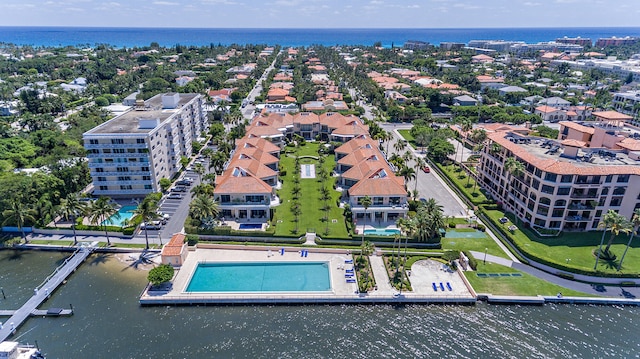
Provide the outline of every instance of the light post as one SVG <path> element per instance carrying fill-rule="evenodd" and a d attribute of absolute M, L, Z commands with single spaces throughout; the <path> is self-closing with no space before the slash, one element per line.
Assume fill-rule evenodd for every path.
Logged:
<path fill-rule="evenodd" d="M 483 264 L 486 264 L 486 260 L 488 248 L 485 248 L 484 257 Z"/>

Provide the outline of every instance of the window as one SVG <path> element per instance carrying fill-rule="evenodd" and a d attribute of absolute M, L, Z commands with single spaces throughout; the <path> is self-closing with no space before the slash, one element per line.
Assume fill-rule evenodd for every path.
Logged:
<path fill-rule="evenodd" d="M 389 203 L 392 205 L 399 205 L 400 203 L 400 197 L 390 197 L 389 199 Z"/>
<path fill-rule="evenodd" d="M 104 171 L 104 169 L 102 168 L 96 168 L 95 171 L 97 173 L 103 173 Z"/>
<path fill-rule="evenodd" d="M 611 175 L 607 175 L 605 178 L 605 183 L 609 183 L 613 181 L 612 180 L 613 176 Z"/>
<path fill-rule="evenodd" d="M 108 186 L 99 186 L 99 188 L 101 191 L 105 191 L 108 190 Z"/>
<path fill-rule="evenodd" d="M 624 175 L 618 175 L 617 179 L 617 183 L 625 183 L 629 182 L 629 179 L 630 175 L 626 174 Z"/>
<path fill-rule="evenodd" d="M 129 168 L 127 167 L 117 167 L 117 172 L 129 172 Z"/>
<path fill-rule="evenodd" d="M 131 179 L 131 177 L 129 176 L 119 176 L 118 179 L 118 181 L 130 181 Z"/>
<path fill-rule="evenodd" d="M 141 171 L 148 172 L 150 170 L 149 167 L 141 167 Z"/>
<path fill-rule="evenodd" d="M 566 200 L 562 199 L 558 200 L 556 200 L 554 206 L 565 206 L 566 204 Z"/>
<path fill-rule="evenodd" d="M 615 207 L 620 206 L 622 201 L 622 197 L 615 197 L 611 199 L 610 206 Z"/>
<path fill-rule="evenodd" d="M 536 179 L 533 179 L 532 184 L 532 188 L 535 188 L 533 189 L 538 190 L 540 183 L 540 181 Z"/>
<path fill-rule="evenodd" d="M 246 197 L 246 201 L 250 203 L 258 203 L 262 202 L 263 198 L 263 196 L 261 195 L 247 195 Z"/>
<path fill-rule="evenodd" d="M 550 221 L 550 223 L 549 227 L 552 228 L 560 228 L 561 224 L 561 222 L 559 221 Z"/>
<path fill-rule="evenodd" d="M 602 210 L 597 210 L 595 214 L 595 217 L 601 217 L 602 213 Z"/>
<path fill-rule="evenodd" d="M 145 181 L 151 180 L 151 176 L 145 175 L 144 177 L 143 175 L 143 180 L 147 180 Z"/>
<path fill-rule="evenodd" d="M 124 142 L 124 140 L 122 139 L 111 139 L 111 143 L 114 144 L 123 144 Z"/>
<path fill-rule="evenodd" d="M 571 187 L 559 187 L 558 190 L 557 195 L 569 195 L 570 193 Z"/>
<path fill-rule="evenodd" d="M 144 184 L 144 189 L 152 189 L 152 185 L 146 184 L 145 186 Z"/>
<path fill-rule="evenodd" d="M 624 187 L 615 187 L 613 191 L 613 195 L 624 195 L 626 191 L 626 188 Z"/>
<path fill-rule="evenodd" d="M 608 194 L 609 192 L 609 187 L 604 187 L 601 192 L 601 196 L 602 194 L 603 196 Z"/>
<path fill-rule="evenodd" d="M 132 186 L 130 185 L 120 185 L 120 189 L 123 190 L 131 190 L 132 188 Z"/>
<path fill-rule="evenodd" d="M 562 209 L 556 209 L 552 211 L 552 217 L 559 218 L 559 217 L 563 217 L 564 214 L 564 210 Z"/>
<path fill-rule="evenodd" d="M 145 139 L 143 138 L 138 138 L 137 140 L 136 138 L 136 143 L 139 144 L 143 144 L 145 143 Z"/>
<path fill-rule="evenodd" d="M 537 211 L 536 213 L 540 215 L 546 216 L 547 215 L 549 211 L 549 207 L 545 206 L 539 206 Z"/>
<path fill-rule="evenodd" d="M 106 181 L 106 177 L 99 176 L 98 178 L 97 176 L 97 180 L 98 182 L 102 182 Z"/>
<path fill-rule="evenodd" d="M 545 227 L 546 221 L 543 219 L 536 218 L 534 222 L 534 224 L 541 227 Z"/>
<path fill-rule="evenodd" d="M 535 170 L 535 174 L 537 177 L 541 177 L 542 175 L 542 171 L 541 169 L 537 169 Z"/>
<path fill-rule="evenodd" d="M 543 185 L 541 190 L 543 193 L 552 194 L 554 193 L 554 188 L 553 186 Z"/>
<path fill-rule="evenodd" d="M 555 182 L 557 178 L 557 175 L 552 173 L 546 173 L 544 178 L 546 181 Z"/>
<path fill-rule="evenodd" d="M 111 150 L 109 149 L 103 149 L 103 153 L 106 154 L 110 154 L 111 152 Z"/>
<path fill-rule="evenodd" d="M 384 198 L 382 197 L 374 197 L 373 202 L 374 205 L 382 205 L 384 200 Z"/>
<path fill-rule="evenodd" d="M 573 175 L 562 175 L 561 178 L 561 182 L 564 183 L 568 183 L 572 182 Z"/>
<path fill-rule="evenodd" d="M 541 197 L 539 203 L 546 205 L 550 205 L 551 201 L 549 198 L 545 197 Z"/>
<path fill-rule="evenodd" d="M 125 153 L 125 149 L 113 149 L 113 153 L 117 153 L 120 154 Z"/>
<path fill-rule="evenodd" d="M 96 145 L 99 143 L 97 139 L 90 139 L 89 142 L 89 144 Z"/>
<path fill-rule="evenodd" d="M 587 178 L 589 177 L 582 175 L 578 176 L 577 175 L 576 183 L 579 184 L 585 184 L 587 182 Z"/>
<path fill-rule="evenodd" d="M 230 195 L 221 195 L 220 198 L 220 202 L 223 203 L 228 203 L 232 200 L 230 200 Z"/>

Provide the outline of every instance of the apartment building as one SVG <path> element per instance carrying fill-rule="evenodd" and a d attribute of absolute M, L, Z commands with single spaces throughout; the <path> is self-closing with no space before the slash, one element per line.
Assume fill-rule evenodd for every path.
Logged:
<path fill-rule="evenodd" d="M 344 116 L 338 113 L 313 114 L 304 112 L 293 115 L 285 113 L 273 113 L 257 117 L 247 129 L 245 137 L 237 142 L 237 147 L 223 174 L 217 177 L 214 197 L 220 203 L 221 217 L 263 221 L 271 219 L 271 208 L 280 203 L 275 191 L 281 185 L 278 181 L 279 157 L 280 147 L 284 146 L 286 138 L 293 139 L 296 134 L 308 140 L 319 138 L 325 141 L 343 142 L 344 144 L 335 150 L 337 163 L 336 171 L 340 176 L 337 183 L 344 191 L 344 199 L 350 203 L 355 218 L 363 218 L 365 210 L 361 203 L 361 199 L 368 195 L 372 198 L 373 203 L 367 212 L 367 217 L 383 221 L 393 220 L 405 216 L 408 210 L 407 195 L 402 177 L 397 177 L 378 148 L 378 142 L 369 137 L 368 128 L 360 119 L 354 116 Z"/>
<path fill-rule="evenodd" d="M 106 195 L 114 197 L 140 197 L 160 190 L 159 179 L 173 177 L 180 168 L 180 157 L 192 155 L 192 144 L 202 131 L 206 131 L 208 126 L 206 116 L 202 111 L 203 99 L 199 94 L 166 93 L 157 95 L 146 101 L 140 102 L 130 110 L 84 133 L 83 138 L 94 188 L 93 195 Z"/>
<path fill-rule="evenodd" d="M 508 210 L 516 214 L 528 227 L 564 230 L 595 230 L 604 214 L 611 208 L 630 219 L 635 209 L 640 208 L 640 133 L 625 126 L 623 122 L 615 121 L 586 122 L 582 124 L 565 121 L 560 123 L 559 139 L 553 140 L 528 136 L 508 131 L 495 132 L 488 135 L 489 144 L 482 153 L 479 169 L 479 176 L 483 187 Z M 511 173 L 505 169 L 505 161 L 511 156 L 524 165 L 522 173 Z"/>

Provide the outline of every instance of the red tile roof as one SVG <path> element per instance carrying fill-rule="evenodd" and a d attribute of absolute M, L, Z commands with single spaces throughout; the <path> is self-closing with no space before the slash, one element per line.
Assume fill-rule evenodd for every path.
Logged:
<path fill-rule="evenodd" d="M 163 256 L 177 256 L 181 254 L 185 241 L 186 235 L 179 233 L 175 233 L 172 237 L 168 243 L 164 245 L 161 254 Z"/>

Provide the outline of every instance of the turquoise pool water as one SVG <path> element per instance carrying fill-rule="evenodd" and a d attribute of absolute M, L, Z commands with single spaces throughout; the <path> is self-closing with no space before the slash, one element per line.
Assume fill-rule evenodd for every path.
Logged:
<path fill-rule="evenodd" d="M 288 292 L 327 291 L 331 290 L 328 262 L 227 262 L 225 263 L 199 263 L 185 291 L 190 292 Z"/>
<path fill-rule="evenodd" d="M 118 210 L 119 218 L 114 214 L 106 220 L 101 223 L 101 225 L 107 225 L 118 226 L 122 227 L 125 220 L 128 220 L 133 217 L 134 213 L 133 212 L 138 208 L 134 204 L 129 206 L 123 206 Z"/>
<path fill-rule="evenodd" d="M 365 229 L 364 232 L 365 235 L 369 235 L 388 236 L 392 236 L 397 234 L 401 234 L 401 231 L 398 229 Z"/>

